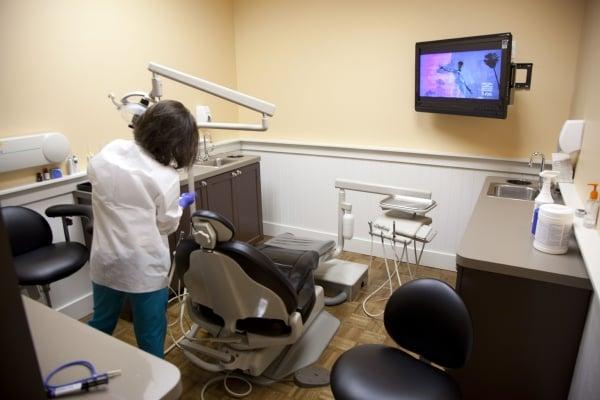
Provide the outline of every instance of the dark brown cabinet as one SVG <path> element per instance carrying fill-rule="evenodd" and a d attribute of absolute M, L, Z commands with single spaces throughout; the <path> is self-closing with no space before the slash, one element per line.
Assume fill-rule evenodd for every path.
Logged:
<path fill-rule="evenodd" d="M 261 240 L 263 236 L 262 222 L 262 211 L 260 177 L 260 163 L 255 163 L 205 179 L 196 181 L 196 208 L 209 210 L 219 213 L 232 222 L 236 228 L 235 240 L 255 243 Z M 189 210 L 184 210 L 178 230 L 169 237 L 170 250 L 174 250 L 180 237 L 188 237 L 190 230 L 190 217 Z M 182 192 L 187 191 L 187 184 L 181 187 Z"/>
<path fill-rule="evenodd" d="M 231 171 L 220 175 L 215 176 L 199 182 L 203 208 L 220 214 L 236 225 L 235 219 L 234 190 L 235 171 Z"/>
<path fill-rule="evenodd" d="M 258 162 L 223 174 L 200 181 L 201 202 L 204 208 L 221 214 L 233 223 L 237 231 L 235 236 L 236 240 L 254 243 L 262 239 L 262 212 L 260 178 L 260 166 Z"/>
<path fill-rule="evenodd" d="M 233 179 L 233 203 L 235 212 L 234 217 L 234 223 L 238 230 L 235 239 L 252 243 L 260 241 L 263 236 L 262 211 L 260 180 L 260 165 L 256 163 L 236 171 L 236 175 Z"/>
<path fill-rule="evenodd" d="M 456 290 L 466 304 L 473 322 L 474 340 L 471 357 L 465 367 L 451 372 L 461 387 L 463 399 L 468 400 L 555 400 L 567 399 L 580 341 L 586 318 L 591 291 L 587 289 L 527 279 L 468 268 L 458 265 L 457 270 L 457 283 Z"/>

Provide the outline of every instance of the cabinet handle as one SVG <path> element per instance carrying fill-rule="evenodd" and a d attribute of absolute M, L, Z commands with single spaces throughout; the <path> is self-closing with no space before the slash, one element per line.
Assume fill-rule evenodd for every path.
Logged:
<path fill-rule="evenodd" d="M 202 181 L 201 184 L 202 187 L 206 187 L 207 186 L 207 182 L 206 181 Z"/>
<path fill-rule="evenodd" d="M 234 177 L 238 176 L 237 175 L 235 171 L 233 172 L 231 172 L 231 176 Z"/>
<path fill-rule="evenodd" d="M 236 170 L 237 175 L 241 175 L 242 173 L 242 171 L 238 169 L 237 172 Z"/>

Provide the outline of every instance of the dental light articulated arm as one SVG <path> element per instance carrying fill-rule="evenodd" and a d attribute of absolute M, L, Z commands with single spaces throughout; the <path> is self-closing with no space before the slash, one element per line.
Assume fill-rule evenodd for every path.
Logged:
<path fill-rule="evenodd" d="M 273 116 L 275 111 L 275 105 L 262 100 L 214 83 L 176 70 L 162 65 L 150 62 L 148 69 L 153 73 L 152 84 L 152 90 L 149 97 L 155 101 L 159 101 L 162 96 L 162 83 L 159 77 L 161 76 L 185 85 L 202 91 L 262 114 L 261 124 L 222 123 L 212 122 L 197 122 L 198 128 L 211 129 L 239 130 L 254 131 L 266 131 L 268 128 L 268 121 L 269 117 Z"/>
<path fill-rule="evenodd" d="M 128 123 L 129 127 L 133 129 L 137 120 L 149 106 L 150 102 L 157 103 L 163 95 L 161 76 L 236 104 L 262 114 L 261 124 L 219 123 L 209 121 L 197 121 L 197 127 L 205 129 L 241 130 L 250 131 L 266 131 L 268 127 L 268 118 L 273 116 L 276 108 L 274 104 L 262 100 L 214 83 L 176 70 L 162 65 L 150 62 L 147 69 L 152 73 L 152 91 L 148 94 L 139 91 L 127 93 L 119 102 L 113 94 L 109 94 L 110 99 Z M 188 171 L 188 187 L 194 187 L 194 178 L 190 167 Z M 196 210 L 193 202 L 190 206 L 191 215 Z M 131 100 L 136 97 L 140 97 L 139 103 Z"/>

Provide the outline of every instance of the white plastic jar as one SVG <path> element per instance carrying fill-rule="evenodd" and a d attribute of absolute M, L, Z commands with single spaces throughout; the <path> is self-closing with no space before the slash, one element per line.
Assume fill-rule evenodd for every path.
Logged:
<path fill-rule="evenodd" d="M 574 213 L 573 209 L 562 205 L 552 204 L 541 205 L 539 210 L 537 226 L 533 245 L 536 250 L 551 254 L 563 254 L 567 252 L 571 235 L 573 222 Z"/>

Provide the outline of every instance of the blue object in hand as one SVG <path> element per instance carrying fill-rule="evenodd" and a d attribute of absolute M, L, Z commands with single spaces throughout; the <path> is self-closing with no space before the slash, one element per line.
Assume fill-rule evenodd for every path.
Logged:
<path fill-rule="evenodd" d="M 183 208 L 186 208 L 190 206 L 195 200 L 196 194 L 192 192 L 186 192 L 181 194 L 178 201 L 179 205 Z"/>

